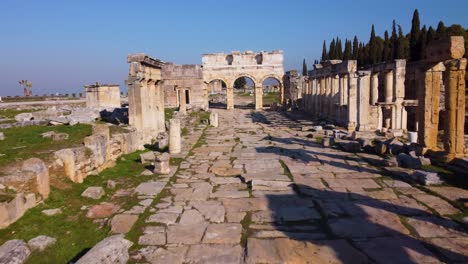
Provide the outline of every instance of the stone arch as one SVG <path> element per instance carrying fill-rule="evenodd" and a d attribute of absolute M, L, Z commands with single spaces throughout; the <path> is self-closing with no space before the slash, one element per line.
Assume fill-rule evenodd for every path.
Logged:
<path fill-rule="evenodd" d="M 236 80 L 242 77 L 246 77 L 251 79 L 253 82 L 256 88 L 259 84 L 257 80 L 257 78 L 250 74 L 246 73 L 240 73 L 242 74 L 238 74 L 231 80 L 230 87 L 234 87 L 234 84 Z"/>
<path fill-rule="evenodd" d="M 259 83 L 263 84 L 264 81 L 269 78 L 272 78 L 278 81 L 278 82 L 282 87 L 283 83 L 282 77 L 279 76 L 274 74 L 268 74 L 270 75 L 266 75 L 261 78 L 261 82 Z"/>

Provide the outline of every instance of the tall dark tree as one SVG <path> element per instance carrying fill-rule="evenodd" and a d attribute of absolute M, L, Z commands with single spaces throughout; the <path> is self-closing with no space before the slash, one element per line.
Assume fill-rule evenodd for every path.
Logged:
<path fill-rule="evenodd" d="M 325 40 L 323 43 L 322 53 L 321 60 L 322 62 L 328 60 L 328 54 Z"/>
<path fill-rule="evenodd" d="M 421 59 L 420 54 L 420 45 L 421 47 L 420 38 L 421 40 L 420 32 L 421 34 L 420 24 L 419 13 L 417 9 L 414 10 L 412 21 L 412 27 L 411 27 L 409 43 L 410 47 L 410 61 L 417 61 Z"/>
<path fill-rule="evenodd" d="M 436 38 L 438 39 L 442 39 L 446 37 L 447 37 L 446 27 L 445 26 L 443 22 L 441 20 L 438 24 L 436 31 Z"/>
<path fill-rule="evenodd" d="M 374 25 L 372 24 L 370 39 L 368 44 L 369 48 L 369 63 L 374 64 L 379 62 L 379 59 L 380 55 L 376 38 Z"/>
<path fill-rule="evenodd" d="M 409 55 L 409 43 L 405 36 L 403 34 L 402 28 L 399 24 L 398 27 L 398 38 L 396 55 L 396 59 L 407 59 Z"/>
<path fill-rule="evenodd" d="M 390 40 L 388 31 L 385 31 L 384 36 L 384 46 L 382 54 L 382 61 L 388 61 L 392 59 L 392 51 L 391 42 Z"/>
<path fill-rule="evenodd" d="M 425 59 L 426 55 L 427 39 L 427 30 L 425 24 L 422 29 L 421 29 L 419 41 L 419 59 Z"/>
<path fill-rule="evenodd" d="M 330 44 L 329 50 L 329 54 L 328 58 L 331 60 L 335 60 L 337 55 L 336 48 L 336 43 L 335 39 L 333 39 Z"/>
<path fill-rule="evenodd" d="M 399 39 L 398 38 L 396 25 L 396 21 L 394 20 L 393 19 L 392 29 L 392 33 L 390 38 L 391 48 L 391 54 L 390 59 L 393 60 L 397 58 L 397 52 Z"/>
<path fill-rule="evenodd" d="M 342 41 L 337 36 L 336 47 L 336 59 L 342 59 L 343 53 Z"/>
<path fill-rule="evenodd" d="M 303 59 L 303 63 L 302 74 L 303 76 L 307 76 L 308 75 L 308 71 L 307 66 L 305 59 Z"/>
<path fill-rule="evenodd" d="M 426 44 L 432 42 L 434 39 L 435 41 L 436 35 L 436 31 L 431 27 L 433 26 L 430 26 L 427 32 L 427 37 Z"/>
<path fill-rule="evenodd" d="M 358 58 L 359 44 L 357 36 L 354 36 L 353 43 L 352 58 L 353 60 L 357 60 Z"/>
<path fill-rule="evenodd" d="M 352 58 L 352 47 L 351 40 L 347 40 L 346 38 L 345 42 L 345 46 L 343 56 L 343 60 L 351 60 Z"/>

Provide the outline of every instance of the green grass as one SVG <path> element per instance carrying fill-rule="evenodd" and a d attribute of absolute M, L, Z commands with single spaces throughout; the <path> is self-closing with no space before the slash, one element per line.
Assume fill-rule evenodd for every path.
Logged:
<path fill-rule="evenodd" d="M 91 125 L 81 124 L 73 126 L 38 126 L 16 127 L 3 130 L 5 136 L 5 140 L 0 141 L 0 153 L 5 155 L 0 156 L 0 168 L 13 162 L 24 160 L 33 157 L 46 158 L 54 151 L 65 148 L 76 146 L 82 144 L 83 138 L 92 134 L 92 129 Z M 43 138 L 40 134 L 49 131 L 54 131 L 58 133 L 67 133 L 69 136 L 68 140 L 54 141 L 50 138 Z"/>
<path fill-rule="evenodd" d="M 149 180 L 155 176 L 137 176 L 144 170 L 144 166 L 137 161 L 141 152 L 135 152 L 118 159 L 115 166 L 105 170 L 96 176 L 88 176 L 82 184 L 78 184 L 68 181 L 70 187 L 62 190 L 53 187 L 49 197 L 45 202 L 27 211 L 23 217 L 7 228 L 0 231 L 0 245 L 10 239 L 22 239 L 26 241 L 39 235 L 47 235 L 57 239 L 57 243 L 53 246 L 40 253 L 35 252 L 29 258 L 28 263 L 67 263 L 83 251 L 92 247 L 98 242 L 109 235 L 109 228 L 106 224 L 102 227 L 91 219 L 85 218 L 86 210 L 80 210 L 81 206 L 97 204 L 104 200 L 108 201 L 115 191 L 105 188 L 107 180 L 111 179 L 117 182 L 117 188 L 133 188 L 140 183 Z M 97 200 L 81 197 L 81 193 L 89 186 L 104 186 L 106 193 L 105 197 Z M 139 201 L 134 195 L 112 200 L 112 202 L 117 203 L 124 209 L 129 209 Z M 46 216 L 41 213 L 42 209 L 61 208 L 64 213 L 54 216 Z"/>
<path fill-rule="evenodd" d="M 21 113 L 27 113 L 39 111 L 41 109 L 24 109 L 20 110 L 16 109 L 0 109 L 0 117 L 10 119 L 12 119 L 17 115 Z"/>
<path fill-rule="evenodd" d="M 263 105 L 267 105 L 268 106 L 273 104 L 274 103 L 279 103 L 279 92 L 275 92 L 271 93 L 267 93 L 263 94 Z"/>

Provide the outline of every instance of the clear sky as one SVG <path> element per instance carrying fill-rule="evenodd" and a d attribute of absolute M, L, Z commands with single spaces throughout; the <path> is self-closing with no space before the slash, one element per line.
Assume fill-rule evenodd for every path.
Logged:
<path fill-rule="evenodd" d="M 182 64 L 201 64 L 201 54 L 206 53 L 252 50 L 253 51 L 283 49 L 285 58 L 285 69 L 301 69 L 303 57 L 310 63 L 320 57 L 323 40 L 339 36 L 343 39 L 357 35 L 360 40 L 368 40 L 371 24 L 375 24 L 377 34 L 382 35 L 386 29 L 390 29 L 393 18 L 402 26 L 405 33 L 409 31 L 413 10 L 418 7 L 422 24 L 436 26 L 439 20 L 443 20 L 447 26 L 456 23 L 468 28 L 468 0 L 394 0 L 390 1 L 370 0 L 335 0 L 331 1 L 295 0 L 240 0 L 234 1 L 212 0 L 151 0 L 0 0 L 0 96 L 22 94 L 18 81 L 24 79 L 32 81 L 34 93 L 73 92 L 83 92 L 83 85 L 96 82 L 121 84 L 121 90 L 125 90 L 124 81 L 127 77 L 128 68 L 126 57 L 128 53 L 144 52 L 155 58 Z"/>

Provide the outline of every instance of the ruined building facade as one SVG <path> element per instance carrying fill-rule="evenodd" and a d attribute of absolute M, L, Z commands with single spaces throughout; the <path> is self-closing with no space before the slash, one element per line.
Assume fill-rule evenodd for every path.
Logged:
<path fill-rule="evenodd" d="M 345 127 L 350 131 L 374 131 L 378 129 L 393 132 L 397 135 L 404 131 L 418 131 L 418 140 L 421 146 L 429 150 L 437 150 L 437 137 L 440 126 L 444 131 L 444 146 L 448 160 L 463 156 L 464 140 L 465 105 L 465 78 L 467 61 L 464 57 L 464 37 L 450 37 L 449 39 L 431 42 L 428 46 L 427 58 L 423 61 L 407 64 L 405 60 L 396 60 L 382 63 L 359 69 L 356 61 L 352 60 L 346 61 L 334 60 L 314 65 L 314 69 L 309 72 L 308 80 L 302 92 L 302 99 L 301 104 L 304 111 L 318 117 L 325 118 Z"/>

